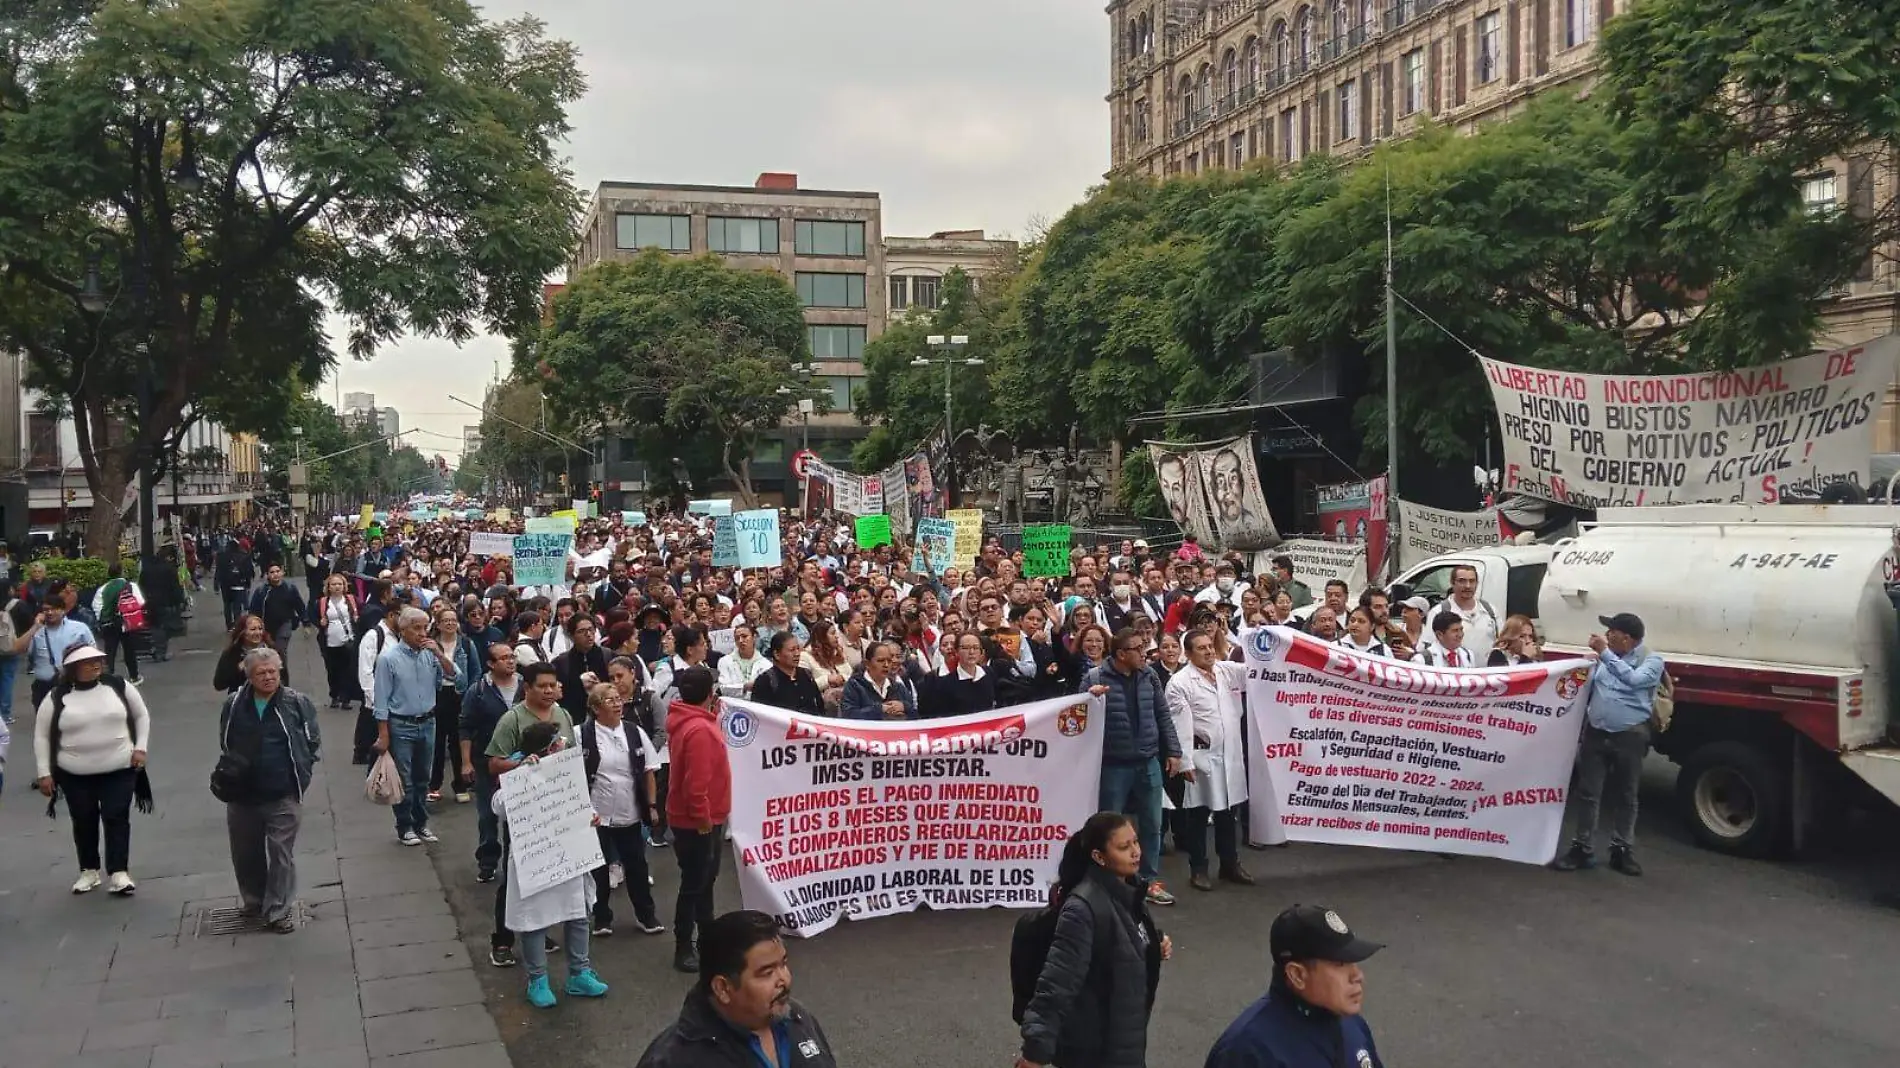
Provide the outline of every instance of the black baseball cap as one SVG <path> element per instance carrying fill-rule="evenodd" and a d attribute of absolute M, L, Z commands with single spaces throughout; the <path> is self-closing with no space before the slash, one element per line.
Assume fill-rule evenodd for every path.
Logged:
<path fill-rule="evenodd" d="M 1276 965 L 1303 960 L 1321 960 L 1339 963 L 1358 963 L 1366 960 L 1385 946 L 1356 937 L 1336 912 L 1321 906 L 1294 905 L 1278 915 L 1271 926 L 1270 935 L 1271 952 Z"/>
<path fill-rule="evenodd" d="M 1608 629 L 1621 632 L 1640 643 L 1645 635 L 1645 628 L 1642 620 L 1633 613 L 1620 613 L 1612 616 L 1599 616 L 1599 623 Z"/>

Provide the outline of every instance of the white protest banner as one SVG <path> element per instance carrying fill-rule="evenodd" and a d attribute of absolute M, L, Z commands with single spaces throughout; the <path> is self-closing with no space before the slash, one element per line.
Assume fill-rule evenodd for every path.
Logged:
<path fill-rule="evenodd" d="M 644 511 L 636 510 L 628 511 L 622 510 L 620 515 L 623 526 L 631 527 L 644 526 L 647 522 L 647 517 Z"/>
<path fill-rule="evenodd" d="M 602 548 L 579 558 L 575 570 L 595 569 L 606 570 L 610 567 L 611 557 L 611 549 Z"/>
<path fill-rule="evenodd" d="M 1496 544 L 1501 540 L 1496 509 L 1467 512 L 1439 510 L 1401 500 L 1398 504 L 1402 532 L 1398 542 L 1400 566 L 1410 566 L 1436 555 L 1474 546 Z"/>
<path fill-rule="evenodd" d="M 712 561 L 713 567 L 735 567 L 739 565 L 739 559 L 735 521 L 733 516 L 714 517 Z"/>
<path fill-rule="evenodd" d="M 904 463 L 899 461 L 879 473 L 878 480 L 882 493 L 884 511 L 891 516 L 894 530 L 911 529 L 913 518 Z"/>
<path fill-rule="evenodd" d="M 697 515 L 720 516 L 728 516 L 732 514 L 732 505 L 730 500 L 718 499 L 688 501 L 688 514 Z"/>
<path fill-rule="evenodd" d="M 1814 494 L 1835 481 L 1867 486 L 1868 460 L 1882 399 L 1894 379 L 1900 335 L 1888 335 L 1866 344 L 1739 371 L 1657 376 L 1595 375 L 1543 370 L 1481 359 L 1497 408 L 1505 446 L 1503 490 L 1583 507 L 1685 503 L 1774 503 L 1786 495 Z"/>
<path fill-rule="evenodd" d="M 780 537 L 780 519 L 778 511 L 773 508 L 739 512 L 732 517 L 737 546 L 737 566 L 745 568 L 776 567 L 782 565 L 782 549 Z"/>
<path fill-rule="evenodd" d="M 1304 583 L 1317 597 L 1325 582 L 1334 579 L 1345 581 L 1354 597 L 1367 586 L 1366 546 L 1362 544 L 1344 544 L 1308 539 L 1292 539 L 1281 543 L 1277 548 L 1256 553 L 1254 557 L 1254 574 L 1259 575 L 1271 574 L 1271 559 L 1283 555 L 1292 558 L 1294 577 Z"/>
<path fill-rule="evenodd" d="M 952 519 L 924 518 L 917 521 L 916 532 L 916 549 L 913 553 L 911 567 L 914 572 L 923 573 L 925 567 L 924 552 L 928 552 L 930 574 L 941 577 L 954 560 L 954 546 L 957 536 L 957 525 Z"/>
<path fill-rule="evenodd" d="M 712 629 L 707 634 L 709 649 L 714 653 L 724 655 L 736 653 L 736 637 L 734 628 Z"/>
<path fill-rule="evenodd" d="M 1067 837 L 1096 811 L 1104 729 L 1101 699 L 1076 696 L 1007 707 L 988 712 L 919 722 L 822 719 L 740 700 L 725 699 L 721 719 L 732 771 L 731 834 L 744 906 L 772 915 L 786 933 L 816 935 L 848 915 L 862 918 L 916 910 L 1043 906 Z"/>
<path fill-rule="evenodd" d="M 605 863 L 593 822 L 594 812 L 584 770 L 582 749 L 576 747 L 541 758 L 537 763 L 521 765 L 501 777 L 500 786 L 508 826 L 511 878 L 524 898 L 578 876 L 586 874 Z"/>
<path fill-rule="evenodd" d="M 531 517 L 524 520 L 524 534 L 573 534 L 577 528 L 577 522 L 570 516 L 545 516 L 543 517 Z"/>
<path fill-rule="evenodd" d="M 470 536 L 469 553 L 482 557 L 511 556 L 513 552 L 513 535 L 500 532 L 472 532 Z"/>
<path fill-rule="evenodd" d="M 1359 654 L 1286 627 L 1263 627 L 1242 634 L 1248 667 L 1250 833 L 1253 840 L 1270 843 L 1292 840 L 1479 855 L 1540 865 L 1552 859 L 1558 844 L 1590 671 L 1589 661 L 1568 660 L 1496 669 L 1444 670 Z"/>
<path fill-rule="evenodd" d="M 535 534 L 516 535 L 513 539 L 514 583 L 518 586 L 536 586 L 559 585 L 566 581 L 566 567 L 574 539 L 572 534 Z"/>
<path fill-rule="evenodd" d="M 884 510 L 881 483 L 874 504 L 869 494 L 865 479 L 861 476 L 833 469 L 830 473 L 830 481 L 833 488 L 833 508 L 842 513 L 855 516 L 871 514 L 882 514 Z"/>

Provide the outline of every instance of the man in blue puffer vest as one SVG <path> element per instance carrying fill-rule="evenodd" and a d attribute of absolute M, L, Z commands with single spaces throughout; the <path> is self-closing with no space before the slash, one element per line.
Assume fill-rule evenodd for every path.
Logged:
<path fill-rule="evenodd" d="M 1145 639 L 1132 628 L 1125 628 L 1113 635 L 1110 661 L 1086 674 L 1081 683 L 1090 694 L 1106 698 L 1105 727 L 1099 810 L 1128 813 L 1135 818 L 1142 851 L 1139 878 L 1146 884 L 1148 901 L 1155 905 L 1172 905 L 1175 899 L 1159 880 L 1158 861 L 1161 854 L 1161 822 L 1164 778 L 1182 773 L 1181 749 L 1163 694 L 1161 682 L 1146 661 Z"/>

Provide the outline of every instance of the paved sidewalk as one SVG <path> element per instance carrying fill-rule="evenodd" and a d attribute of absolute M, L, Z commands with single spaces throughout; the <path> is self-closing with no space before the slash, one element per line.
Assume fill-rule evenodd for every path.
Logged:
<path fill-rule="evenodd" d="M 299 893 L 308 921 L 295 935 L 214 931 L 206 911 L 237 907 L 221 806 L 205 786 L 215 758 L 218 699 L 209 682 L 222 638 L 217 600 L 200 596 L 190 636 L 172 643 L 173 660 L 148 667 L 143 692 L 155 718 L 150 767 L 157 807 L 152 815 L 133 814 L 131 869 L 139 888 L 131 899 L 69 893 L 76 870 L 66 812 L 47 820 L 44 799 L 32 790 L 32 715 L 20 680 L 7 779 L 0 808 L 0 1068 L 45 1068 L 82 1063 L 87 1068 L 206 1068 L 226 1064 L 343 1068 L 505 1068 L 510 1064 L 432 863 L 421 849 L 396 846 L 389 811 L 363 799 L 360 769 L 349 764 L 352 714 L 320 709 L 325 754 L 304 807 L 298 847 Z M 294 686 L 323 695 L 322 670 L 310 639 L 299 633 L 290 665 Z"/>

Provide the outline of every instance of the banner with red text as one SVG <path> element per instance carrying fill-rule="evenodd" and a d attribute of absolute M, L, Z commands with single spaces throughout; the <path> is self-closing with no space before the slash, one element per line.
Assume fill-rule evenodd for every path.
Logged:
<path fill-rule="evenodd" d="M 1581 659 L 1479 671 L 1434 669 L 1384 658 L 1364 656 L 1287 628 L 1267 627 L 1246 632 L 1251 756 L 1249 776 L 1251 838 L 1259 842 L 1306 841 L 1477 855 L 1536 864 L 1551 861 L 1558 845 L 1592 664 Z"/>
<path fill-rule="evenodd" d="M 1587 374 L 1525 367 L 1481 357 L 1498 412 L 1506 454 L 1502 490 L 1581 507 L 1697 503 L 1775 503 L 1786 497 L 1811 497 L 1836 481 L 1868 486 L 1870 453 L 1884 395 L 1893 383 L 1900 336 L 1890 334 L 1865 344 L 1742 370 L 1652 376 Z"/>
<path fill-rule="evenodd" d="M 721 722 L 732 770 L 731 838 L 744 906 L 771 914 L 787 934 L 811 937 L 848 916 L 862 918 L 930 908 L 1039 907 L 1046 902 L 1066 838 L 1097 809 L 1103 731 L 1102 701 L 1083 696 L 1049 700 L 945 719 L 882 722 L 817 718 L 741 700 L 722 701 Z"/>

